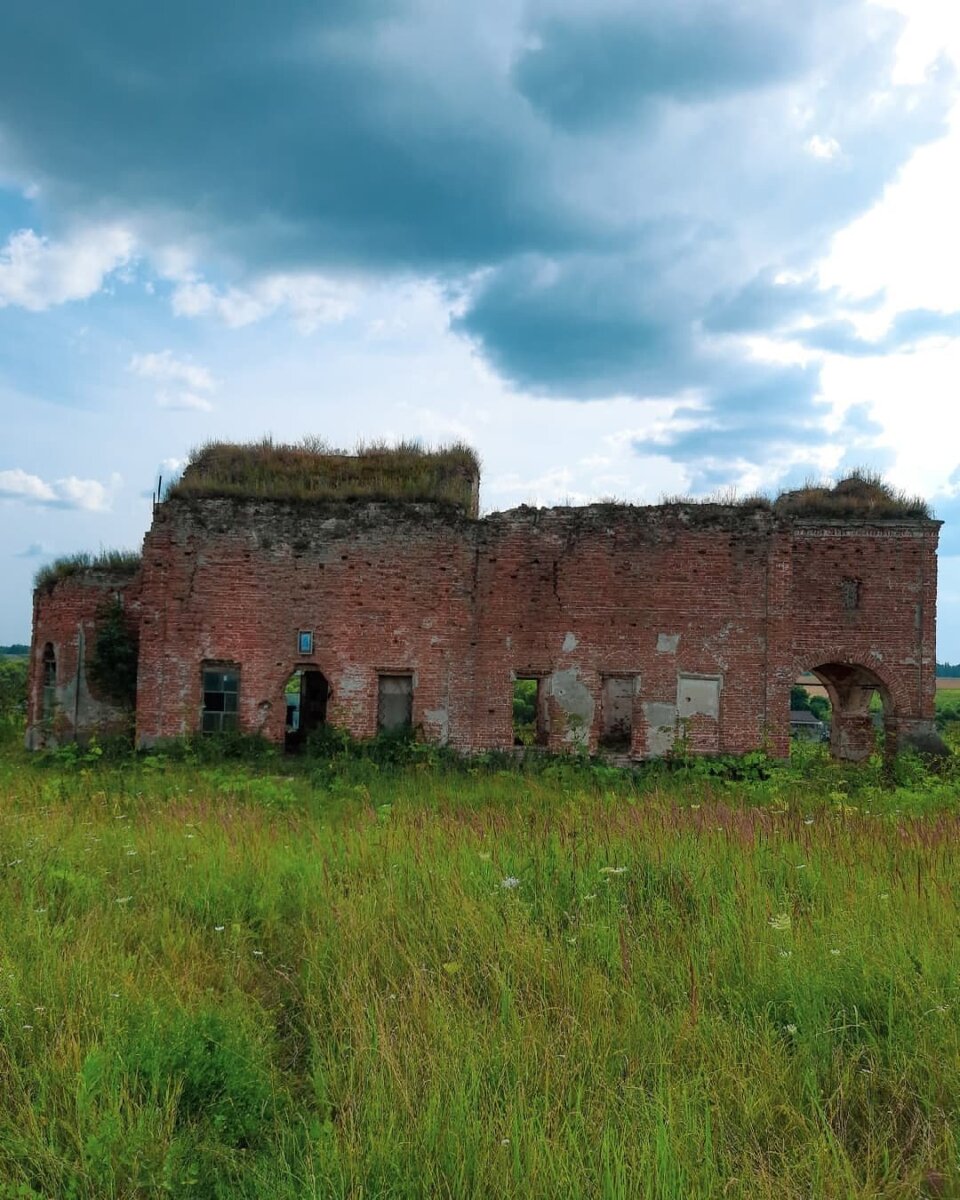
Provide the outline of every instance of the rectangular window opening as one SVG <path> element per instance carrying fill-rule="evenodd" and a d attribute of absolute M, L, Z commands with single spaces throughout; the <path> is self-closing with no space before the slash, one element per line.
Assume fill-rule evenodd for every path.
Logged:
<path fill-rule="evenodd" d="M 536 676 L 515 676 L 513 684 L 513 740 L 515 746 L 541 746 L 547 744 L 547 726 L 543 699 L 542 680 Z"/>
<path fill-rule="evenodd" d="M 636 689 L 636 676 L 604 675 L 601 679 L 601 725 L 598 744 L 603 748 L 626 753 L 630 750 L 632 744 L 633 724 L 633 706 Z"/>
<path fill-rule="evenodd" d="M 300 630 L 298 634 L 298 653 L 303 656 L 313 654 L 313 632 L 309 630 Z"/>
<path fill-rule="evenodd" d="M 239 670 L 235 667 L 204 667 L 202 675 L 203 703 L 201 718 L 201 732 L 206 733 L 216 733 L 236 730 L 237 726 L 239 682 Z"/>
<path fill-rule="evenodd" d="M 413 676 L 408 674 L 386 674 L 378 676 L 378 732 L 397 732 L 412 728 Z"/>

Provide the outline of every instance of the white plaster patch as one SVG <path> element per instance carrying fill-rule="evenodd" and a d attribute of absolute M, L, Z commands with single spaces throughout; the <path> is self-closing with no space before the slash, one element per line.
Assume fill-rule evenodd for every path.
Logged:
<path fill-rule="evenodd" d="M 438 708 L 425 711 L 423 721 L 426 733 L 433 736 L 442 745 L 446 745 L 449 739 L 449 714 L 446 708 Z"/>
<path fill-rule="evenodd" d="M 567 669 L 555 672 L 548 680 L 549 694 L 553 699 L 565 718 L 564 742 L 581 746 L 587 743 L 593 721 L 595 705 L 590 689 L 580 680 L 579 671 L 575 666 Z"/>
<path fill-rule="evenodd" d="M 363 668 L 349 667 L 342 674 L 339 681 L 339 695 L 341 699 L 352 698 L 363 694 L 366 686 L 366 676 Z"/>
<path fill-rule="evenodd" d="M 563 641 L 562 650 L 565 653 L 569 653 L 575 650 L 578 646 L 578 640 L 576 636 L 573 632 L 567 632 Z"/>
<path fill-rule="evenodd" d="M 680 638 L 680 634 L 674 634 L 658 633 L 656 649 L 658 653 L 677 654 Z"/>
<path fill-rule="evenodd" d="M 678 679 L 678 691 L 677 710 L 680 718 L 687 718 L 696 715 L 704 715 L 715 719 L 719 718 L 721 680 L 716 677 L 704 677 L 680 675 Z"/>
<path fill-rule="evenodd" d="M 676 739 L 677 710 L 675 705 L 659 702 L 648 702 L 643 705 L 643 712 L 647 727 L 646 746 L 647 755 L 651 757 L 661 757 L 670 752 Z"/>

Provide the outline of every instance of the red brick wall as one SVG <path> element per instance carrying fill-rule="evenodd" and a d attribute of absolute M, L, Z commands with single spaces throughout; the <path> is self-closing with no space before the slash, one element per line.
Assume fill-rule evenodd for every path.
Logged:
<path fill-rule="evenodd" d="M 108 734 L 127 727 L 130 719 L 98 693 L 89 678 L 89 665 L 95 650 L 99 613 L 117 597 L 121 597 L 133 632 L 139 624 L 139 580 L 90 569 L 35 589 L 33 611 L 33 634 L 28 680 L 27 745 L 32 748 L 63 743 L 97 734 Z M 48 644 L 54 648 L 57 672 L 57 710 L 51 722 L 43 720 L 43 657 Z"/>
<path fill-rule="evenodd" d="M 282 742 L 285 722 L 284 683 L 298 666 L 317 666 L 331 685 L 327 719 L 364 738 L 377 730 L 377 673 L 414 674 L 414 721 L 427 737 L 466 750 L 511 747 L 513 676 L 539 676 L 549 747 L 595 749 L 601 728 L 602 679 L 606 673 L 634 679 L 632 753 L 639 757 L 666 752 L 680 735 L 695 751 L 742 753 L 763 744 L 778 754 L 787 751 L 789 688 L 798 671 L 828 663 L 856 663 L 875 672 L 894 701 L 898 721 L 929 721 L 932 715 L 937 526 L 932 522 L 800 525 L 760 510 L 704 505 L 635 509 L 612 506 L 514 510 L 477 521 L 424 506 L 326 506 L 223 500 L 174 500 L 159 507 L 144 546 L 137 729 L 142 744 L 197 731 L 202 707 L 201 674 L 204 662 L 239 665 L 239 726 Z M 38 600 L 34 658 L 53 627 L 74 628 L 80 598 L 68 590 Z M 844 607 L 843 578 L 860 580 L 860 607 Z M 314 633 L 314 653 L 300 657 L 296 637 L 301 628 Z"/>
<path fill-rule="evenodd" d="M 240 668 L 240 725 L 281 742 L 285 719 L 284 684 L 299 665 L 318 666 L 332 686 L 327 719 L 365 737 L 376 732 L 377 673 L 415 672 L 414 719 L 430 737 L 445 741 L 448 728 L 462 745 L 473 695 L 467 667 L 473 626 L 470 584 L 474 559 L 463 530 L 470 523 L 459 517 L 427 518 L 417 509 L 346 508 L 340 517 L 307 507 L 212 500 L 193 505 L 171 502 L 161 508 L 146 540 L 143 587 L 145 615 L 141 636 L 141 667 L 138 695 L 138 735 L 145 741 L 193 732 L 200 722 L 202 662 L 238 663 Z M 314 654 L 298 654 L 297 633 L 301 629 L 314 631 Z"/>

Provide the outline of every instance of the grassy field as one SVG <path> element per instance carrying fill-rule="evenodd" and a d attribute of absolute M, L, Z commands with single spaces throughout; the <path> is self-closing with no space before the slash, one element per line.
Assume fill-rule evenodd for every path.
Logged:
<path fill-rule="evenodd" d="M 899 786 L 886 786 L 875 768 L 839 770 L 816 756 L 734 783 L 693 770 L 637 774 L 554 764 L 533 773 L 425 762 L 387 769 L 370 762 L 247 765 L 163 760 L 32 762 L 10 749 L 0 764 L 0 1197 L 658 1197 L 902 1197 L 959 1195 L 960 1071 L 960 830 L 956 780 L 902 766 Z"/>

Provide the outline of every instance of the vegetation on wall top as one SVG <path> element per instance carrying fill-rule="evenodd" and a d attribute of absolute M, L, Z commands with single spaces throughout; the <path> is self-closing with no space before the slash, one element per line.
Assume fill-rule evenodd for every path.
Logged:
<path fill-rule="evenodd" d="M 455 505 L 476 516 L 476 489 L 480 463 L 473 449 L 459 443 L 433 450 L 414 442 L 361 445 L 351 452 L 333 448 L 318 439 L 308 438 L 296 444 L 276 443 L 270 438 L 251 444 L 211 442 L 193 451 L 182 477 L 168 486 L 164 499 L 187 497 L 228 497 L 298 501 L 327 501 L 438 502 Z"/>
<path fill-rule="evenodd" d="M 906 519 L 928 519 L 932 517 L 930 506 L 923 498 L 910 495 L 892 486 L 880 474 L 865 468 L 858 468 L 834 485 L 809 483 L 798 489 L 782 492 L 773 503 L 774 511 L 783 515 L 807 518 L 843 519 L 899 518 Z"/>
<path fill-rule="evenodd" d="M 93 554 L 82 552 L 59 558 L 39 569 L 35 576 L 34 583 L 36 588 L 52 588 L 56 583 L 73 576 L 89 573 L 98 573 L 126 578 L 135 575 L 140 568 L 142 561 L 140 553 L 136 551 L 117 549 L 112 549 Z"/>

